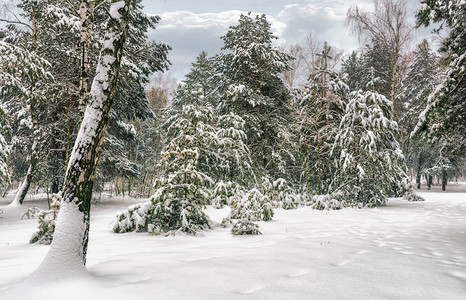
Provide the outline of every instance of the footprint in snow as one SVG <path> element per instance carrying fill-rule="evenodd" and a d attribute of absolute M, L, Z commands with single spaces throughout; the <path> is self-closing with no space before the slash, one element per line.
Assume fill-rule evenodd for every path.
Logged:
<path fill-rule="evenodd" d="M 310 273 L 310 271 L 308 270 L 302 270 L 300 271 L 299 271 L 295 273 L 287 275 L 285 276 L 290 277 L 297 277 L 305 275 Z"/>
<path fill-rule="evenodd" d="M 254 287 L 249 289 L 245 291 L 239 292 L 241 294 L 246 294 L 244 295 L 252 294 L 263 289 L 263 286 L 256 286 L 258 287 Z"/>
<path fill-rule="evenodd" d="M 377 242 L 377 246 L 379 247 L 383 247 L 387 246 L 387 243 L 383 241 L 375 241 Z"/>
<path fill-rule="evenodd" d="M 351 262 L 349 260 L 345 260 L 339 263 L 335 265 L 337 266 L 343 266 Z"/>
<path fill-rule="evenodd" d="M 466 274 L 465 272 L 455 271 L 451 271 L 450 274 L 451 275 L 456 278 L 466 281 Z"/>
<path fill-rule="evenodd" d="M 403 250 L 403 248 L 399 247 L 391 247 L 392 250 L 399 251 Z"/>

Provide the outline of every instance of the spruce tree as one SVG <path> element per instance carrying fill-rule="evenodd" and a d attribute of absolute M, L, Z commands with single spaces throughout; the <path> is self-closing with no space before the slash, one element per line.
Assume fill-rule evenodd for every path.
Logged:
<path fill-rule="evenodd" d="M 180 231 L 190 234 L 195 234 L 200 230 L 210 228 L 210 222 L 202 209 L 209 203 L 213 185 L 213 180 L 200 170 L 200 157 L 208 155 L 206 146 L 216 142 L 212 138 L 213 128 L 209 124 L 213 115 L 212 111 L 207 108 L 193 105 L 185 105 L 173 114 L 167 121 L 167 129 L 172 138 L 166 151 L 162 152 L 160 166 L 163 172 L 156 184 L 156 191 L 148 203 L 130 207 L 127 212 L 122 213 L 117 216 L 117 222 L 114 227 L 114 232 L 145 231 L 154 234 L 165 234 Z"/>
<path fill-rule="evenodd" d="M 396 121 L 390 121 L 388 117 L 391 103 L 385 96 L 369 91 L 357 91 L 349 93 L 344 116 L 341 121 L 332 151 L 336 164 L 337 169 L 330 191 L 335 194 L 339 193 L 338 197 L 355 206 L 362 207 L 371 207 L 383 205 L 392 189 L 397 187 L 404 192 L 402 180 L 407 178 L 403 155 L 395 136 L 398 127 Z"/>

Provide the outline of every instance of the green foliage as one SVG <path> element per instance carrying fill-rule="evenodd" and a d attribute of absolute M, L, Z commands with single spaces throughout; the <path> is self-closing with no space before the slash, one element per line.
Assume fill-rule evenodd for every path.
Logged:
<path fill-rule="evenodd" d="M 0 102 L 0 187 L 6 184 L 9 180 L 9 173 L 7 161 L 10 152 L 7 139 L 9 134 L 9 128 L 6 117 L 5 113 L 4 113 Z"/>
<path fill-rule="evenodd" d="M 54 230 L 55 232 L 56 219 L 61 203 L 61 194 L 52 194 L 52 202 L 50 206 L 51 210 L 43 210 L 35 208 L 32 211 L 33 215 L 27 217 L 32 217 L 37 214 L 38 218 L 38 230 L 32 235 L 30 239 L 30 243 L 51 244 L 53 238 Z"/>
<path fill-rule="evenodd" d="M 382 95 L 371 92 L 356 91 L 349 94 L 348 102 L 346 106 L 346 111 L 340 124 L 339 131 L 336 137 L 332 152 L 335 158 L 337 169 L 331 189 L 331 193 L 340 192 L 346 202 L 366 207 L 380 206 L 386 203 L 387 194 L 392 194 L 394 189 L 398 193 L 401 186 L 401 180 L 407 177 L 404 157 L 395 136 L 398 129 L 396 122 L 388 120 L 387 116 L 391 102 Z"/>
<path fill-rule="evenodd" d="M 230 200 L 231 212 L 230 219 L 246 219 L 250 221 L 267 221 L 271 220 L 274 214 L 272 205 L 268 196 L 263 194 L 258 190 L 258 189 L 254 188 L 244 193 L 239 193 Z"/>
<path fill-rule="evenodd" d="M 422 0 L 418 11 L 416 15 L 418 24 L 427 26 L 431 23 L 443 21 L 449 28 L 448 35 L 443 41 L 441 51 L 447 55 L 449 64 L 446 69 L 445 75 L 443 79 L 431 93 L 427 101 L 427 106 L 419 117 L 419 121 L 413 133 L 424 131 L 432 142 L 437 142 L 439 140 L 447 146 L 446 152 L 450 155 L 456 155 L 463 156 L 466 151 L 465 141 L 466 133 L 466 105 L 464 98 L 466 90 L 466 3 L 460 0 L 442 1 L 432 1 Z"/>
<path fill-rule="evenodd" d="M 256 224 L 246 219 L 241 219 L 232 227 L 231 232 L 234 235 L 260 235 L 261 233 L 259 230 L 259 225 Z"/>
<path fill-rule="evenodd" d="M 240 16 L 239 25 L 231 26 L 228 32 L 222 38 L 224 42 L 223 50 L 227 51 L 218 57 L 223 73 L 223 79 L 221 83 L 222 98 L 219 105 L 221 113 L 233 112 L 242 118 L 248 125 L 245 131 L 247 138 L 247 145 L 251 152 L 255 168 L 261 172 L 266 172 L 272 176 L 283 173 L 285 169 L 287 152 L 282 150 L 284 129 L 289 122 L 290 109 L 289 104 L 289 92 L 280 76 L 282 72 L 289 69 L 288 62 L 292 57 L 272 46 L 272 41 L 277 38 L 271 33 L 270 24 L 264 15 L 253 17 L 249 14 Z"/>

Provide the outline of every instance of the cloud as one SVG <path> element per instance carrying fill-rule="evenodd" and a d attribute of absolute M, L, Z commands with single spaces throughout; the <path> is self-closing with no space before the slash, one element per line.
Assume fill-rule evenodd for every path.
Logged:
<path fill-rule="evenodd" d="M 169 58 L 172 63 L 171 72 L 173 77 L 180 79 L 188 72 L 191 64 L 201 51 L 207 51 L 211 56 L 220 52 L 223 42 L 220 38 L 228 31 L 229 26 L 236 25 L 241 14 L 247 14 L 247 11 L 235 10 L 229 10 L 212 13 L 196 13 L 188 11 L 179 11 L 167 12 L 160 14 L 161 20 L 156 30 L 149 33 L 149 38 L 153 40 L 162 40 L 171 46 L 173 50 L 170 51 Z M 287 25 L 270 16 L 266 16 L 271 25 L 271 29 L 274 34 L 281 37 Z M 259 13 L 251 13 L 253 17 Z"/>
<path fill-rule="evenodd" d="M 161 19 L 159 29 L 167 29 L 165 28 L 174 29 L 194 28 L 207 29 L 215 29 L 226 32 L 228 27 L 236 24 L 241 14 L 247 14 L 247 11 L 237 10 L 229 10 L 225 11 L 204 13 L 196 13 L 189 11 L 181 11 L 165 12 L 160 15 Z M 280 35 L 283 29 L 286 25 L 271 16 L 267 16 L 267 18 L 271 24 L 272 30 L 275 34 Z M 259 13 L 251 13 L 253 16 L 261 14 Z"/>
<path fill-rule="evenodd" d="M 213 55 L 219 53 L 223 43 L 220 37 L 226 33 L 229 26 L 237 24 L 241 13 L 246 14 L 249 10 L 253 11 L 252 16 L 264 12 L 268 13 L 267 18 L 271 24 L 273 33 L 280 38 L 276 44 L 293 43 L 304 43 L 307 35 L 312 33 L 319 43 L 326 41 L 331 45 L 347 52 L 358 48 L 359 44 L 356 37 L 351 35 L 344 25 L 346 14 L 350 6 L 355 4 L 365 11 L 370 11 L 374 8 L 372 0 L 249 0 L 222 1 L 216 0 L 205 0 L 201 1 L 185 0 L 170 1 L 160 0 L 145 0 L 147 6 L 154 12 L 164 7 L 166 11 L 159 14 L 162 18 L 157 30 L 150 33 L 152 39 L 166 41 L 173 49 L 169 56 L 172 62 L 172 75 L 180 79 L 188 72 L 191 64 L 199 53 L 204 50 Z M 408 0 L 408 10 L 410 17 L 417 5 L 418 0 Z"/>
<path fill-rule="evenodd" d="M 348 8 L 351 6 L 352 2 L 343 0 L 329 0 L 325 1 L 316 1 L 299 4 L 291 4 L 285 5 L 281 11 L 277 15 L 278 21 L 287 25 L 282 33 L 290 43 L 302 43 L 307 35 L 311 33 L 321 42 L 326 41 L 331 45 L 340 49 L 352 50 L 358 47 L 357 39 L 350 35 L 344 25 L 344 22 Z M 358 4 L 364 10 L 371 6 L 371 0 L 362 2 L 361 0 Z"/>

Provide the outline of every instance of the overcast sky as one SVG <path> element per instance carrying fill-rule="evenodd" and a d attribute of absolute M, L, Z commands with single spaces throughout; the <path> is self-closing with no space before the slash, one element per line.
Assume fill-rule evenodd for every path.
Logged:
<path fill-rule="evenodd" d="M 225 34 L 229 26 L 236 24 L 241 13 L 246 13 L 250 11 L 254 14 L 266 14 L 275 35 L 279 37 L 278 43 L 303 43 L 310 32 L 321 42 L 327 41 L 331 45 L 348 52 L 358 48 L 358 42 L 356 37 L 351 35 L 344 25 L 347 10 L 351 5 L 356 4 L 365 10 L 373 9 L 372 0 L 219 0 L 143 0 L 146 13 L 159 15 L 162 19 L 157 29 L 149 34 L 151 40 L 167 42 L 173 49 L 169 56 L 172 63 L 170 75 L 180 81 L 189 70 L 191 64 L 199 53 L 204 50 L 211 55 L 219 53 L 223 43 L 220 37 Z M 414 21 L 414 13 L 419 0 L 408 0 L 408 13 Z M 415 35 L 419 38 L 427 36 L 428 30 L 423 30 Z"/>

